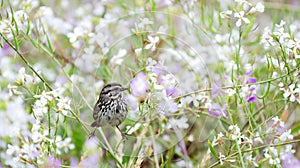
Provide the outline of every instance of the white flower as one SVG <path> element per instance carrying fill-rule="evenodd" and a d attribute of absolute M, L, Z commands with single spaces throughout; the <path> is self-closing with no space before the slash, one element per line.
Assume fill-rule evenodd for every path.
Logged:
<path fill-rule="evenodd" d="M 18 86 L 14 85 L 8 84 L 7 88 L 9 89 L 9 95 L 15 95 L 13 94 L 18 95 L 24 94 L 16 89 L 18 89 Z"/>
<path fill-rule="evenodd" d="M 265 27 L 262 35 L 261 42 L 259 42 L 263 44 L 265 49 L 267 49 L 271 46 L 275 46 L 276 44 L 276 43 L 272 36 L 272 32 L 270 31 L 269 27 Z"/>
<path fill-rule="evenodd" d="M 279 89 L 284 91 L 283 97 L 286 99 L 289 99 L 291 102 L 295 102 L 296 100 L 296 96 L 294 95 L 299 94 L 300 94 L 300 88 L 295 88 L 295 84 L 294 83 L 288 86 L 290 87 L 287 88 L 281 88 Z"/>
<path fill-rule="evenodd" d="M 263 4 L 260 2 L 258 2 L 255 7 L 252 7 L 249 12 L 250 13 L 254 13 L 258 11 L 258 12 L 263 13 L 264 12 L 264 8 L 265 8 Z"/>
<path fill-rule="evenodd" d="M 241 134 L 240 129 L 237 125 L 230 125 L 228 128 L 229 131 L 232 131 L 232 135 L 231 133 L 230 138 L 232 140 L 236 140 L 238 144 L 241 144 L 242 143 L 242 139 L 248 138 L 246 137 L 245 136 Z"/>
<path fill-rule="evenodd" d="M 145 49 L 149 50 L 147 49 L 151 49 L 151 51 L 155 51 L 156 47 L 156 43 L 160 42 L 159 41 L 159 37 L 157 36 L 153 37 L 149 35 L 148 38 L 149 45 L 148 43 L 145 47 Z"/>
<path fill-rule="evenodd" d="M 289 40 L 287 44 L 287 47 L 293 50 L 292 51 L 292 52 L 295 56 L 295 58 L 300 58 L 300 56 L 297 51 L 298 50 L 300 50 L 300 40 L 295 40 L 297 39 L 293 40 Z"/>
<path fill-rule="evenodd" d="M 187 124 L 188 119 L 186 117 L 182 117 L 179 119 L 172 119 L 174 118 L 170 119 L 170 120 L 168 124 L 168 128 L 172 128 L 173 127 L 174 129 L 174 126 L 180 128 L 187 129 L 189 126 L 188 122 Z"/>
<path fill-rule="evenodd" d="M 236 92 L 236 90 L 234 89 L 228 89 L 225 91 L 228 95 L 229 96 L 233 96 Z"/>
<path fill-rule="evenodd" d="M 12 145 L 8 144 L 8 148 L 6 152 L 8 155 L 12 155 L 16 153 L 19 153 L 20 149 L 19 146 L 15 145 Z"/>
<path fill-rule="evenodd" d="M 142 53 L 142 48 L 138 48 L 134 50 L 137 56 L 140 56 Z"/>
<path fill-rule="evenodd" d="M 246 23 L 244 24 L 249 24 L 250 22 L 250 20 L 248 18 L 244 17 L 245 12 L 243 11 L 238 12 L 234 13 L 234 17 L 238 18 L 237 23 L 236 21 L 236 26 L 239 27 L 242 25 L 242 22 Z"/>
<path fill-rule="evenodd" d="M 224 135 L 221 131 L 217 136 L 217 139 L 222 139 L 220 138 L 224 137 Z"/>
<path fill-rule="evenodd" d="M 68 37 L 70 42 L 74 48 L 78 48 L 80 47 L 79 38 L 84 36 L 86 32 L 83 27 L 75 27 L 74 31 L 67 34 L 67 38 Z"/>
<path fill-rule="evenodd" d="M 75 147 L 75 145 L 71 143 L 72 139 L 69 137 L 68 137 L 63 140 L 62 141 L 62 137 L 59 135 L 57 136 L 56 137 L 55 141 L 57 149 L 56 150 L 57 154 L 60 155 L 62 154 L 62 150 L 66 153 L 70 150 L 74 149 Z M 53 141 L 52 143 L 54 143 Z"/>
<path fill-rule="evenodd" d="M 295 150 L 291 148 L 293 148 L 294 147 L 290 144 L 286 144 L 288 145 L 285 145 L 285 152 L 290 153 L 295 153 Z"/>
<path fill-rule="evenodd" d="M 285 33 L 284 25 L 286 24 L 285 21 L 281 20 L 280 24 L 279 25 L 277 24 L 275 25 L 276 29 L 273 33 L 273 35 L 274 35 L 278 38 L 280 43 L 283 44 L 284 44 L 285 40 L 288 38 L 290 38 L 290 35 L 287 33 Z"/>
<path fill-rule="evenodd" d="M 293 135 L 291 133 L 291 129 L 288 130 L 281 134 L 279 138 L 281 142 L 284 142 L 288 140 L 292 140 L 293 139 Z"/>
<path fill-rule="evenodd" d="M 280 159 L 278 157 L 278 153 L 277 148 L 271 147 L 267 148 L 266 148 L 264 153 L 264 157 L 267 159 L 269 159 L 269 164 L 273 165 L 277 165 L 281 166 L 279 165 L 280 163 Z"/>
<path fill-rule="evenodd" d="M 255 161 L 255 160 L 252 156 L 252 154 L 248 154 L 247 156 L 246 154 L 246 158 L 251 165 L 253 164 L 255 167 L 258 167 L 258 165 Z"/>
<path fill-rule="evenodd" d="M 43 118 L 43 114 L 48 112 L 48 107 L 46 106 L 47 102 L 48 101 L 44 101 L 47 99 L 40 99 L 42 100 L 38 100 L 34 103 L 33 110 L 34 114 L 38 119 L 42 119 Z"/>
<path fill-rule="evenodd" d="M 272 118 L 273 121 L 273 125 L 277 125 L 279 123 L 280 128 L 281 127 L 284 127 L 284 123 L 285 122 L 281 121 L 282 120 L 278 118 L 280 117 L 276 116 Z"/>
<path fill-rule="evenodd" d="M 233 12 L 230 10 L 226 10 L 228 11 L 224 11 L 220 13 L 220 17 L 223 19 L 227 18 L 231 18 L 229 17 L 231 16 Z"/>
<path fill-rule="evenodd" d="M 34 82 L 34 78 L 31 76 L 27 74 L 26 75 L 25 68 L 23 67 L 21 68 L 20 69 L 18 75 L 18 79 L 21 80 L 22 84 L 30 83 Z"/>
<path fill-rule="evenodd" d="M 225 155 L 223 155 L 220 151 L 219 156 L 218 158 L 220 162 L 220 165 L 223 165 L 223 161 L 226 159 Z"/>
<path fill-rule="evenodd" d="M 110 62 L 114 64 L 121 65 L 123 61 L 125 56 L 126 56 L 127 52 L 127 50 L 125 49 L 119 49 L 118 54 L 114 56 L 111 58 Z"/>
<path fill-rule="evenodd" d="M 50 92 L 45 92 L 44 89 L 40 95 L 36 95 L 32 96 L 35 98 L 39 98 L 42 102 L 52 101 L 53 99 L 52 95 L 51 97 L 50 94 L 51 96 Z"/>
<path fill-rule="evenodd" d="M 6 20 L 1 20 L 0 23 L 0 33 L 1 33 L 6 36 L 6 38 L 11 40 L 13 38 L 13 34 L 11 32 L 11 28 L 14 28 L 14 26 L 12 26 L 10 21 L 5 19 Z"/>
<path fill-rule="evenodd" d="M 140 23 L 138 25 L 139 28 L 144 28 L 145 25 L 152 25 L 153 23 L 153 21 L 152 21 L 147 18 L 140 18 Z"/>
<path fill-rule="evenodd" d="M 194 135 L 192 134 L 190 134 L 187 138 L 188 141 L 193 142 L 194 140 Z"/>
<path fill-rule="evenodd" d="M 63 115 L 67 115 L 67 114 L 71 109 L 71 105 L 70 107 L 71 100 L 68 98 L 61 98 L 56 100 L 58 100 L 57 107 L 58 105 L 58 109 L 57 111 L 62 113 Z"/>

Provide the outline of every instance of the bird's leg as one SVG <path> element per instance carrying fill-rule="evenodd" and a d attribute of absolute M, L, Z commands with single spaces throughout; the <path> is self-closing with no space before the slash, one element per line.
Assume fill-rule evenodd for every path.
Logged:
<path fill-rule="evenodd" d="M 127 136 L 128 134 L 122 132 L 120 128 L 117 126 L 116 126 L 120 133 L 121 133 L 122 137 L 122 139 L 128 140 L 126 139 L 128 139 Z"/>
<path fill-rule="evenodd" d="M 89 139 L 94 136 L 95 136 L 95 133 L 97 129 L 97 127 L 95 127 L 95 128 L 89 135 Z"/>

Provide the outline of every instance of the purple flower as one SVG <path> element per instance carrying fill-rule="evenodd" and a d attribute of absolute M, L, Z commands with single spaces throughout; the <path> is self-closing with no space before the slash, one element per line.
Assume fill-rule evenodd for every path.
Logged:
<path fill-rule="evenodd" d="M 251 70 L 248 71 L 244 74 L 248 76 L 251 75 L 253 71 Z"/>
<path fill-rule="evenodd" d="M 44 167 L 59 168 L 60 168 L 60 167 L 62 163 L 60 159 L 56 158 L 52 155 L 50 155 L 47 160 L 47 161 L 43 167 Z"/>
<path fill-rule="evenodd" d="M 130 94 L 126 96 L 126 101 L 129 106 L 130 106 L 131 110 L 136 111 L 137 109 L 138 103 L 137 98 Z"/>
<path fill-rule="evenodd" d="M 96 144 L 95 142 L 91 137 L 89 140 L 88 138 L 85 142 L 84 147 L 87 149 L 96 149 L 98 145 L 97 146 L 97 142 Z"/>
<path fill-rule="evenodd" d="M 162 66 L 158 64 L 150 67 L 149 67 L 148 71 L 151 72 L 152 72 L 158 75 L 164 74 L 166 72 L 164 68 L 163 66 L 162 68 Z"/>
<path fill-rule="evenodd" d="M 168 87 L 165 89 L 166 93 L 167 96 L 176 97 L 178 95 L 178 91 L 177 88 L 173 87 Z"/>
<path fill-rule="evenodd" d="M 141 97 L 145 97 L 147 91 L 148 93 L 149 89 L 149 82 L 147 78 L 147 75 L 145 73 L 141 72 L 142 73 L 138 73 L 136 77 L 130 81 L 130 87 L 132 91 L 132 93 L 134 96 Z"/>
<path fill-rule="evenodd" d="M 100 157 L 98 152 L 94 152 L 96 153 L 93 153 L 89 156 L 88 157 L 83 159 L 80 163 L 79 165 L 83 167 L 98 167 L 100 166 L 96 163 L 99 163 L 99 159 Z"/>
<path fill-rule="evenodd" d="M 299 168 L 300 166 L 300 162 L 292 153 L 288 152 L 289 153 L 285 153 L 281 156 L 282 166 L 284 168 Z"/>
<path fill-rule="evenodd" d="M 215 84 L 213 84 L 212 89 L 212 97 L 213 99 L 217 97 L 222 89 L 221 86 L 222 88 L 222 81 L 219 81 Z"/>
<path fill-rule="evenodd" d="M 70 166 L 73 167 L 78 167 L 78 160 L 76 158 L 72 157 L 70 162 Z"/>
<path fill-rule="evenodd" d="M 248 97 L 247 100 L 248 103 L 253 102 L 257 101 L 256 100 L 256 96 L 254 95 L 252 95 Z"/>
<path fill-rule="evenodd" d="M 8 52 L 9 54 L 10 46 L 6 43 L 4 43 L 3 48 L 0 48 L 0 59 L 6 56 L 7 56 Z"/>
<path fill-rule="evenodd" d="M 208 112 L 209 114 L 214 116 L 218 118 L 220 118 L 221 116 L 225 116 L 227 115 L 226 108 L 226 104 L 225 106 L 224 104 L 222 108 L 219 104 L 215 103 L 212 105 L 212 108 L 208 110 Z"/>
<path fill-rule="evenodd" d="M 246 84 L 252 84 L 256 83 L 257 79 L 254 77 L 250 78 L 248 78 L 246 82 Z"/>
<path fill-rule="evenodd" d="M 57 76 L 56 80 L 58 83 L 65 84 L 68 80 L 69 79 L 64 76 Z"/>
<path fill-rule="evenodd" d="M 159 104 L 159 108 L 163 113 L 168 114 L 168 112 L 174 113 L 174 112 L 178 111 L 178 108 L 176 103 L 172 100 L 165 100 L 167 101 L 162 102 Z"/>

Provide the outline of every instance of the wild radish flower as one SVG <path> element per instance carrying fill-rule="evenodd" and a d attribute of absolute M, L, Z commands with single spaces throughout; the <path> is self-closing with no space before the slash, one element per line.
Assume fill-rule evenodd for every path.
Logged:
<path fill-rule="evenodd" d="M 269 27 L 265 27 L 262 35 L 261 42 L 259 43 L 263 44 L 265 49 L 267 49 L 271 46 L 275 46 L 276 44 L 276 43 L 272 36 L 272 33 Z"/>
<path fill-rule="evenodd" d="M 138 25 L 139 28 L 143 28 L 147 25 L 152 25 L 153 23 L 154 22 L 147 18 L 140 18 L 140 23 Z"/>
<path fill-rule="evenodd" d="M 278 25 L 277 23 L 275 26 L 275 31 L 273 33 L 274 36 L 276 36 L 281 44 L 285 44 L 285 42 L 289 37 L 290 39 L 290 35 L 289 34 L 285 32 L 284 25 L 286 24 L 285 21 L 281 20 L 280 24 Z"/>
<path fill-rule="evenodd" d="M 154 37 L 149 35 L 148 38 L 148 42 L 149 42 L 145 47 L 145 49 L 149 50 L 150 49 L 152 50 L 150 51 L 155 51 L 156 50 L 156 46 L 159 41 L 159 37 L 158 36 L 154 36 Z"/>
<path fill-rule="evenodd" d="M 82 38 L 87 32 L 83 27 L 77 26 L 79 27 L 75 27 L 73 32 L 68 33 L 67 36 L 68 37 L 70 42 L 74 48 L 79 48 L 80 46 L 80 38 Z"/>
<path fill-rule="evenodd" d="M 256 163 L 254 158 L 253 157 L 251 153 L 246 155 L 246 160 L 250 163 L 248 164 L 255 166 L 253 167 L 258 167 L 258 164 Z"/>
<path fill-rule="evenodd" d="M 216 82 L 216 83 L 212 85 L 212 91 L 211 89 L 212 95 L 212 99 L 215 99 L 219 94 L 222 90 L 222 81 L 220 81 Z"/>
<path fill-rule="evenodd" d="M 0 21 L 0 34 L 1 32 L 4 36 L 5 34 L 5 37 L 9 39 L 13 39 L 13 34 L 11 32 L 11 28 L 15 28 L 14 27 L 9 20 L 4 19 Z"/>
<path fill-rule="evenodd" d="M 171 99 L 165 99 L 167 100 L 162 100 L 160 104 L 159 102 L 159 106 L 158 104 L 160 111 L 164 113 L 164 115 L 168 115 L 168 113 L 173 113 L 177 111 L 178 111 L 178 107 L 177 103 L 176 103 Z"/>
<path fill-rule="evenodd" d="M 58 168 L 62 166 L 62 161 L 60 159 L 56 158 L 52 155 L 50 155 L 47 159 L 46 163 L 42 165 L 44 166 L 41 167 L 47 167 L 51 168 L 49 167 L 54 168 Z"/>
<path fill-rule="evenodd" d="M 224 155 L 221 153 L 219 153 L 219 155 L 218 159 L 220 163 L 220 165 L 223 165 L 223 161 L 226 159 L 225 155 Z"/>
<path fill-rule="evenodd" d="M 223 117 L 225 117 L 227 114 L 226 109 L 226 105 L 222 105 L 224 106 L 222 107 L 218 104 L 217 103 L 213 103 L 212 106 L 208 111 L 209 114 L 214 116 L 218 118 Z"/>
<path fill-rule="evenodd" d="M 149 92 L 149 88 L 150 82 L 149 84 L 148 78 L 146 74 L 142 72 L 141 72 L 137 74 L 135 78 L 130 81 L 130 87 L 132 91 L 132 93 L 134 96 L 141 97 L 145 97 L 147 92 Z"/>
<path fill-rule="evenodd" d="M 295 58 L 300 58 L 299 49 L 300 51 L 300 40 L 294 39 L 296 40 L 289 40 L 287 44 L 287 47 L 291 49 L 293 54 L 295 55 Z"/>
<path fill-rule="evenodd" d="M 230 88 L 224 91 L 226 92 L 228 96 L 233 96 L 236 92 L 236 90 L 234 89 L 230 89 Z"/>
<path fill-rule="evenodd" d="M 220 13 L 220 15 L 222 19 L 229 18 L 230 18 L 233 12 L 230 10 L 226 10 L 228 11 L 224 11 Z"/>
<path fill-rule="evenodd" d="M 183 116 L 184 117 L 182 117 L 178 119 L 173 119 L 175 118 L 170 119 L 167 127 L 170 128 L 179 127 L 177 128 L 187 129 L 189 127 L 188 120 L 187 118 Z"/>
<path fill-rule="evenodd" d="M 269 160 L 269 164 L 271 165 L 275 165 L 280 167 L 280 161 L 278 153 L 277 148 L 271 147 L 267 148 L 266 148 L 264 152 L 264 157 Z"/>
<path fill-rule="evenodd" d="M 272 127 L 282 127 L 283 129 L 284 125 L 284 123 L 281 119 L 280 120 L 278 116 L 276 116 L 271 119 L 273 123 L 272 122 Z"/>
<path fill-rule="evenodd" d="M 191 95 L 184 98 L 183 97 L 183 102 L 188 104 L 192 103 L 193 106 L 197 108 L 197 106 L 198 108 L 200 104 L 199 101 L 202 100 L 203 97 L 199 94 L 191 94 Z"/>
<path fill-rule="evenodd" d="M 121 65 L 123 61 L 125 56 L 126 56 L 127 52 L 127 50 L 125 49 L 119 49 L 118 54 L 112 57 L 110 61 L 113 65 L 114 64 Z"/>
<path fill-rule="evenodd" d="M 142 52 L 142 48 L 138 48 L 133 51 L 135 52 L 137 56 L 141 56 Z"/>
<path fill-rule="evenodd" d="M 295 102 L 296 100 L 296 96 L 299 96 L 300 92 L 300 84 L 297 85 L 297 89 L 296 86 L 294 83 L 290 85 L 286 88 L 283 88 L 284 85 L 282 84 L 284 83 L 280 83 L 279 86 L 281 87 L 280 90 L 284 91 L 283 96 L 286 99 L 292 102 Z"/>
<path fill-rule="evenodd" d="M 249 13 L 253 13 L 258 12 L 263 13 L 265 8 L 263 4 L 260 2 L 258 2 L 255 6 L 250 9 Z"/>
<path fill-rule="evenodd" d="M 131 94 L 130 94 L 126 96 L 126 101 L 132 111 L 136 111 L 138 106 L 138 101 L 136 97 Z"/>
<path fill-rule="evenodd" d="M 70 152 L 68 151 L 74 149 L 75 147 L 75 145 L 71 143 L 72 139 L 69 137 L 68 137 L 64 139 L 61 139 L 63 138 L 59 135 L 57 136 L 56 137 L 55 141 L 51 140 L 51 143 L 54 143 L 55 142 L 57 148 L 56 149 L 56 153 L 59 155 L 63 154 L 62 153 L 63 150 L 66 153 Z"/>
<path fill-rule="evenodd" d="M 293 140 L 293 135 L 291 133 L 291 129 L 290 129 L 286 131 L 281 134 L 279 138 L 281 142 L 284 142 L 289 140 Z"/>
<path fill-rule="evenodd" d="M 285 152 L 287 153 L 281 154 L 280 158 L 282 163 L 282 167 L 285 168 L 296 168 L 300 166 L 300 162 L 298 158 L 294 156 L 295 155 L 289 152 Z"/>
<path fill-rule="evenodd" d="M 236 25 L 238 27 L 240 27 L 242 24 L 243 21 L 245 24 L 249 24 L 250 22 L 250 20 L 248 18 L 244 17 L 245 13 L 244 11 L 242 11 L 234 13 L 234 17 L 239 19 L 237 20 Z"/>
<path fill-rule="evenodd" d="M 61 98 L 56 99 L 58 100 L 57 107 L 58 107 L 57 112 L 61 112 L 63 115 L 67 115 L 70 110 L 71 110 L 71 105 L 70 107 L 71 100 L 69 98 L 65 97 Z"/>

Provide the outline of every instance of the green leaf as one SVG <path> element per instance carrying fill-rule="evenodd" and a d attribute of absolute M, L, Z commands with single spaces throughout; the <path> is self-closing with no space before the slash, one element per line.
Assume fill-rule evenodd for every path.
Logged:
<path fill-rule="evenodd" d="M 299 125 L 294 126 L 291 131 L 291 134 L 296 135 L 294 134 L 299 134 L 300 132 L 300 123 L 297 124 Z"/>
<path fill-rule="evenodd" d="M 218 159 L 218 155 L 214 148 L 213 147 L 210 140 L 208 140 L 208 145 L 210 149 L 210 150 L 214 157 Z"/>

